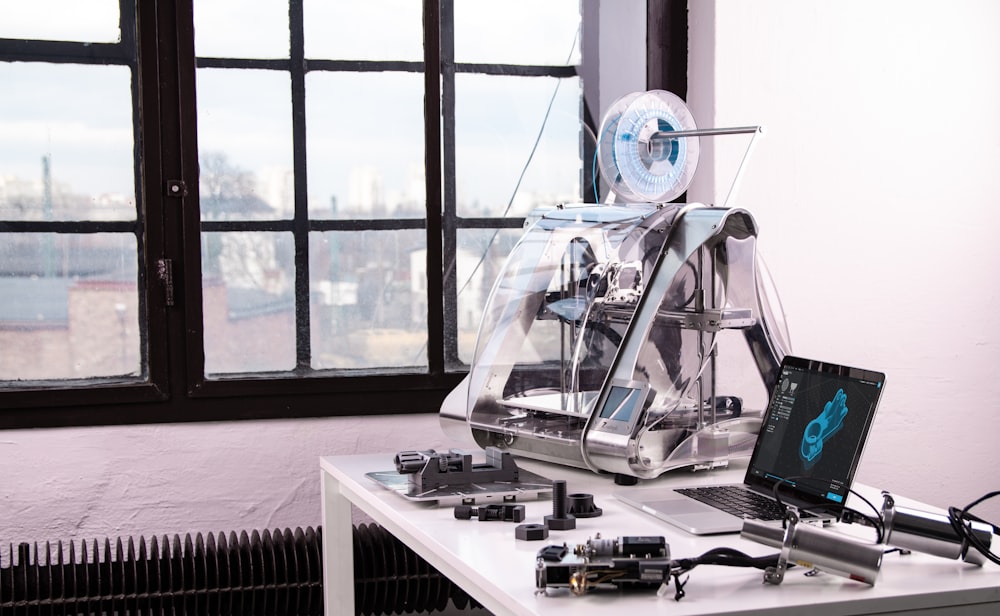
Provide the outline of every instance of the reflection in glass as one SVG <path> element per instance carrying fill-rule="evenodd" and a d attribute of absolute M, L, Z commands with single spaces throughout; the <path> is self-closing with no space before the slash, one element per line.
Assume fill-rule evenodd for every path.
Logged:
<path fill-rule="evenodd" d="M 457 203 L 459 216 L 523 216 L 537 206 L 581 201 L 580 111 L 581 83 L 578 77 L 567 79 L 460 74 L 456 76 L 456 134 Z"/>
<path fill-rule="evenodd" d="M 17 62 L 0 62 L 0 145 L 0 220 L 134 220 L 136 215 L 131 76 L 129 67 Z"/>
<path fill-rule="evenodd" d="M 309 211 L 312 219 L 377 218 L 423 218 L 425 210 L 423 93 L 423 76 L 415 73 L 330 73 L 310 72 L 306 78 L 306 96 Z"/>
<path fill-rule="evenodd" d="M 294 245 L 291 233 L 247 232 L 202 233 L 203 313 L 206 375 L 267 371 L 289 371 L 296 365 L 294 298 Z"/>
<path fill-rule="evenodd" d="M 69 379 L 105 377 L 129 377 L 133 380 L 142 376 L 137 283 L 136 238 L 130 234 L 104 233 L 77 235 L 46 233 L 2 233 L 0 237 L 0 350 L 0 380 L 9 381 L 32 379 Z"/>
<path fill-rule="evenodd" d="M 115 43 L 120 41 L 119 14 L 119 0 L 32 0 L 28 2 L 7 2 L 2 9 L 3 17 L 0 21 L 0 38 L 99 43 Z"/>
<path fill-rule="evenodd" d="M 195 0 L 193 4 L 195 39 L 195 52 L 198 57 L 239 58 L 289 58 L 289 4 L 272 0 Z"/>
<path fill-rule="evenodd" d="M 455 0 L 455 58 L 457 62 L 532 65 L 578 65 L 580 61 L 579 31 L 581 18 L 579 0 L 506 0 L 501 3 L 489 3 L 478 0 Z"/>
<path fill-rule="evenodd" d="M 474 358 L 474 347 L 483 311 L 492 287 L 513 247 L 523 234 L 522 229 L 461 229 L 457 237 L 457 253 L 455 257 L 457 289 L 457 329 L 459 360 L 467 366 Z"/>
<path fill-rule="evenodd" d="M 198 138 L 199 146 L 201 212 L 203 220 L 264 219 L 291 218 L 294 208 L 290 79 L 288 73 L 275 71 L 224 69 L 197 69 Z"/>
<path fill-rule="evenodd" d="M 366 0 L 362 2 L 332 2 L 328 0 L 304 0 L 304 33 L 305 57 L 312 59 L 324 59 L 423 61 L 422 3 L 414 0 Z"/>
<path fill-rule="evenodd" d="M 427 367 L 426 241 L 423 230 L 399 231 L 327 232 L 310 234 L 310 281 L 313 369 L 357 369 L 409 367 Z"/>

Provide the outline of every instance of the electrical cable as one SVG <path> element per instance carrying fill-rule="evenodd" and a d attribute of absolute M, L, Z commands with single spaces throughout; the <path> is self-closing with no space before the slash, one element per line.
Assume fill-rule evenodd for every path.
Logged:
<path fill-rule="evenodd" d="M 609 123 L 604 129 L 599 136 L 595 137 L 595 151 L 592 160 L 592 164 L 591 173 L 593 189 L 596 204 L 602 203 L 599 195 L 598 176 L 599 145 L 607 132 L 615 124 Z M 613 198 L 614 194 L 609 186 L 607 198 Z"/>
<path fill-rule="evenodd" d="M 781 554 L 774 554 L 758 557 L 754 557 L 733 548 L 719 547 L 708 551 L 696 557 L 672 560 L 670 564 L 669 576 L 673 579 L 675 589 L 674 600 L 679 602 L 686 594 L 684 588 L 689 578 L 680 579 L 680 576 L 700 565 L 714 565 L 755 568 L 763 570 L 777 566 Z M 665 587 L 669 580 L 663 581 Z M 789 567 L 795 566 L 789 563 Z"/>
<path fill-rule="evenodd" d="M 673 561 L 681 573 L 689 571 L 699 565 L 716 565 L 764 569 L 776 565 L 780 555 L 776 554 L 754 557 L 733 548 L 719 547 L 708 551 L 697 557 L 680 559 Z"/>
<path fill-rule="evenodd" d="M 839 521 L 846 523 L 852 523 L 857 522 L 875 529 L 877 539 L 876 543 L 882 543 L 884 536 L 884 526 L 881 516 L 881 512 L 872 502 L 856 491 L 849 488 L 848 491 L 866 504 L 875 512 L 874 516 L 863 513 L 840 503 L 827 503 L 821 505 L 798 507 L 798 510 L 808 512 L 814 510 L 834 508 L 840 512 Z M 795 480 L 808 478 L 804 476 L 789 476 L 776 482 L 772 488 L 773 495 L 779 506 L 786 507 L 780 495 L 780 486 L 786 483 L 791 483 Z M 786 522 L 784 518 L 781 524 L 785 527 Z"/>
<path fill-rule="evenodd" d="M 720 547 L 708 551 L 697 557 L 671 560 L 669 575 L 673 580 L 675 588 L 674 600 L 678 601 L 686 595 L 684 588 L 688 578 L 681 580 L 680 576 L 703 564 L 758 568 L 766 570 L 777 565 L 781 554 L 774 554 L 758 557 L 753 557 L 732 548 Z M 993 534 L 1000 535 L 1000 527 L 971 513 L 970 510 L 985 501 L 1000 495 L 1000 491 L 992 491 L 975 500 L 963 508 L 948 507 L 948 518 L 954 530 L 959 537 L 993 563 L 1000 564 L 1000 556 L 993 552 L 972 530 L 970 522 L 976 522 L 990 527 Z M 864 496 L 852 489 L 849 492 L 864 502 L 877 514 L 872 516 L 833 502 L 829 505 L 841 510 L 843 521 L 847 523 L 858 522 L 874 527 L 878 535 L 878 544 L 882 543 L 884 527 L 880 511 Z M 779 480 L 773 487 L 774 497 L 783 506 L 780 496 L 780 485 L 802 477 L 794 476 Z M 899 552 L 908 553 L 908 550 L 890 546 L 884 553 Z M 810 507 L 804 507 L 799 509 L 806 512 Z M 664 587 L 670 580 L 663 580 Z M 787 563 L 788 568 L 795 565 Z"/>
<path fill-rule="evenodd" d="M 542 120 L 541 125 L 526 161 L 522 168 L 512 193 L 500 218 L 507 218 L 524 177 L 532 161 L 547 124 L 555 100 L 559 91 L 562 80 L 558 80 L 555 87 Z M 479 259 L 466 279 L 456 291 L 456 298 L 460 296 L 469 285 L 485 261 L 490 248 L 495 243 L 501 229 L 495 229 L 487 242 Z M 574 35 L 570 51 L 565 64 L 570 62 L 580 36 L 581 27 L 578 27 Z M 449 271 L 456 266 L 457 255 L 456 251 L 443 271 Z M 428 343 L 426 341 L 418 351 L 418 355 L 425 352 Z"/>
<path fill-rule="evenodd" d="M 511 209 L 524 177 L 533 159 L 549 119 L 552 109 L 560 88 L 562 81 L 558 80 L 551 96 L 540 127 L 525 163 L 522 167 L 509 200 L 500 218 L 506 218 Z M 482 255 L 474 268 L 460 288 L 456 292 L 457 297 L 466 289 L 477 272 L 485 261 L 489 249 L 493 244 L 499 233 L 499 228 L 493 232 L 484 250 Z M 570 53 L 567 58 L 566 63 L 570 61 L 580 36 L 580 28 L 578 27 L 573 40 Z M 457 256 L 452 255 L 452 266 Z"/>
<path fill-rule="evenodd" d="M 969 510 L 983 502 L 1000 494 L 1000 491 L 994 491 L 986 494 L 962 508 L 948 507 L 948 518 L 957 535 L 977 550 L 986 558 L 996 564 L 1000 564 L 1000 557 L 981 541 L 971 529 L 968 522 L 974 521 L 990 526 L 994 535 L 1000 534 L 1000 528 L 994 524 L 970 513 Z"/>

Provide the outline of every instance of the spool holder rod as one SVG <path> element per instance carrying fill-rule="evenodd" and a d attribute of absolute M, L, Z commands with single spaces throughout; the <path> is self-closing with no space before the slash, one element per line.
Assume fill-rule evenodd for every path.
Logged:
<path fill-rule="evenodd" d="M 731 199 L 738 189 L 744 166 L 750 156 L 757 137 L 763 133 L 763 126 L 757 125 L 740 127 L 703 129 L 696 129 L 680 131 L 659 131 L 650 136 L 650 143 L 658 143 L 683 137 L 732 135 L 737 134 L 753 134 L 748 145 L 722 207 L 728 207 Z"/>
<path fill-rule="evenodd" d="M 757 133 L 763 132 L 762 126 L 752 126 L 721 128 L 697 129 L 678 131 L 658 131 L 650 136 L 650 141 L 674 139 L 680 137 L 703 136 L 712 136 Z"/>

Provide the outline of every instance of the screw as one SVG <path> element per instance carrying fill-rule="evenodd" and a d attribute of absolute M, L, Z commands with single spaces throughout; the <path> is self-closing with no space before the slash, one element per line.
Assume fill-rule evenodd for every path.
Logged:
<path fill-rule="evenodd" d="M 549 529 L 556 530 L 570 530 L 576 528 L 576 520 L 575 516 L 566 512 L 566 484 L 565 480 L 554 480 L 552 484 L 553 490 L 552 496 L 553 504 L 553 515 L 545 516 L 544 520 Z"/>

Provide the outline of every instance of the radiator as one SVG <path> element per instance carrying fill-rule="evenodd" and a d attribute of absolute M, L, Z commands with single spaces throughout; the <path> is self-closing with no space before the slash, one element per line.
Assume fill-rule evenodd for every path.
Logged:
<path fill-rule="evenodd" d="M 105 539 L 103 543 L 80 541 L 11 544 L 6 555 L 0 552 L 0 616 L 55 614 L 90 615 L 306 616 L 323 614 L 322 528 L 246 531 L 180 537 Z M 442 611 L 452 602 L 458 609 L 478 605 L 466 594 L 379 525 L 363 524 L 354 527 L 354 567 L 356 614 L 369 615 Z"/>

